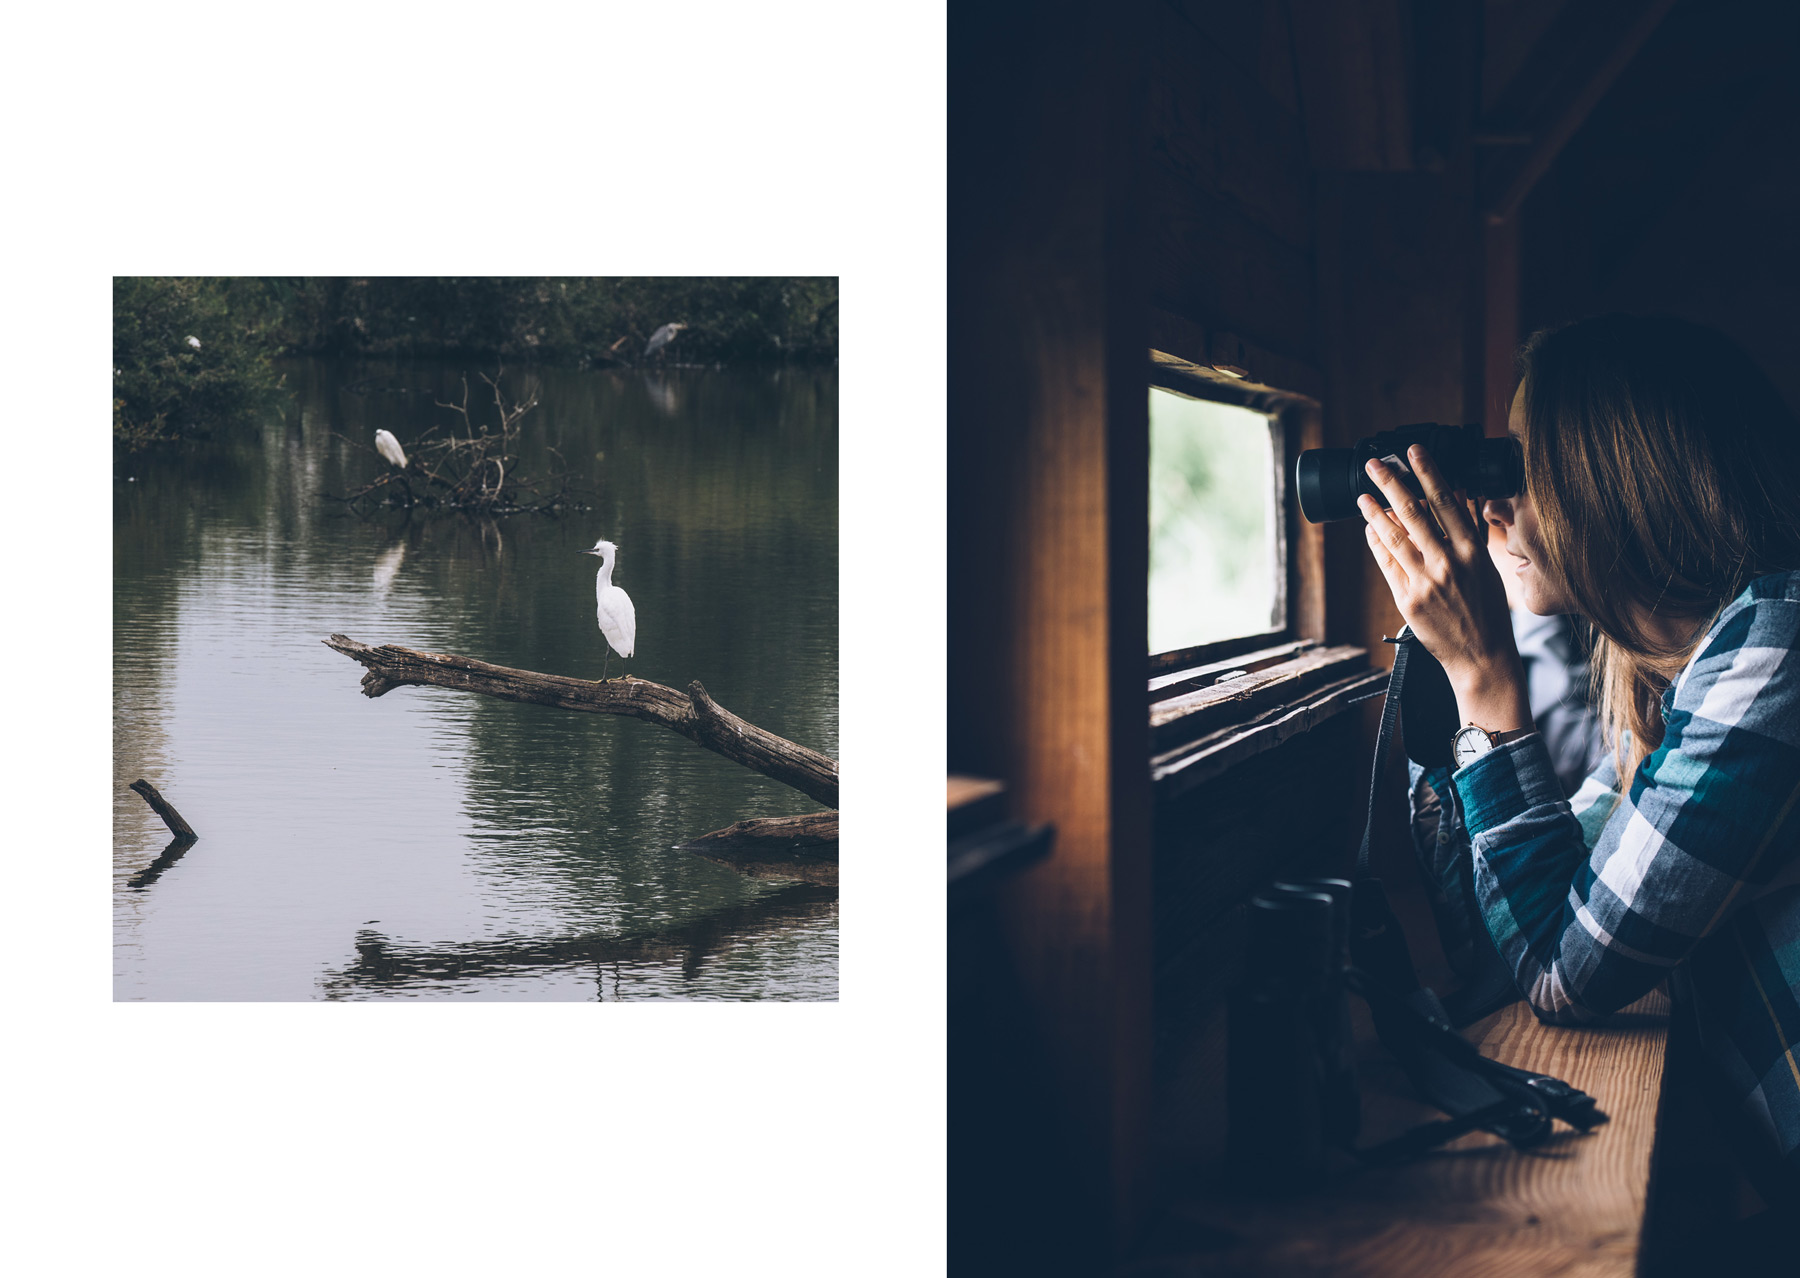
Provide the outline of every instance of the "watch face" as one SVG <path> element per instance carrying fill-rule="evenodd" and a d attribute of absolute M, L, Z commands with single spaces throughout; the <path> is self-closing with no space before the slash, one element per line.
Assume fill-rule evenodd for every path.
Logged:
<path fill-rule="evenodd" d="M 1460 729 L 1453 738 L 1452 749 L 1454 762 L 1458 768 L 1465 767 L 1493 747 L 1486 731 L 1472 725 Z"/>

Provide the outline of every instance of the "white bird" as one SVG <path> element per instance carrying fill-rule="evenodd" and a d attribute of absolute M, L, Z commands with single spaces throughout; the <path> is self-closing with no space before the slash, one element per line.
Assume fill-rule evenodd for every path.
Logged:
<path fill-rule="evenodd" d="M 201 348 L 201 343 L 198 338 L 190 335 L 186 338 L 186 342 L 193 348 L 197 350 Z"/>
<path fill-rule="evenodd" d="M 657 353 L 674 340 L 678 333 L 688 326 L 684 322 L 663 324 L 652 334 L 645 347 L 644 357 L 647 358 Z"/>
<path fill-rule="evenodd" d="M 398 469 L 404 471 L 408 463 L 403 449 L 395 435 L 385 429 L 379 429 L 374 433 L 375 448 L 381 456 Z"/>
<path fill-rule="evenodd" d="M 612 584 L 611 576 L 617 553 L 616 544 L 600 539 L 592 549 L 581 553 L 599 556 L 601 561 L 596 584 L 597 615 L 599 627 L 608 644 L 607 663 L 612 651 L 617 651 L 622 658 L 629 659 L 633 654 L 635 643 L 635 610 L 630 598 L 624 590 Z M 604 664 L 601 683 L 605 681 L 606 664 Z"/>

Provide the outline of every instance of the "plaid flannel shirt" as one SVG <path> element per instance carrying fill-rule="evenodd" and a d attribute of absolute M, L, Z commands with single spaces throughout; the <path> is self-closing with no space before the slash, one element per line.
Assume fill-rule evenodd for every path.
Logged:
<path fill-rule="evenodd" d="M 1581 1024 L 1627 1005 L 1670 976 L 1674 997 L 1696 1015 L 1704 1048 L 1755 1126 L 1769 1135 L 1786 1166 L 1800 1173 L 1800 656 L 1800 571 L 1761 577 L 1723 610 L 1693 659 L 1663 696 L 1666 737 L 1639 767 L 1622 799 L 1611 756 L 1565 801 L 1543 739 L 1534 733 L 1488 752 L 1452 776 L 1473 855 L 1456 868 L 1472 875 L 1473 903 L 1529 1004 L 1544 1021 Z M 1432 868 L 1442 884 L 1456 880 L 1440 839 Z"/>

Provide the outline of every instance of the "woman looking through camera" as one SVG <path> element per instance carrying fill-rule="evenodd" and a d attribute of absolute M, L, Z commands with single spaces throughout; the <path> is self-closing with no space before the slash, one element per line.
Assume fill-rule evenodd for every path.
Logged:
<path fill-rule="evenodd" d="M 1449 489 L 1423 449 L 1409 453 L 1423 496 L 1376 460 L 1367 469 L 1392 506 L 1360 498 L 1369 546 L 1404 618 L 1449 675 L 1461 721 L 1452 780 L 1469 838 L 1476 899 L 1496 947 L 1540 1019 L 1577 1024 L 1619 1009 L 1669 978 L 1677 1016 L 1691 1018 L 1714 1085 L 1749 1138 L 1747 1168 L 1763 1197 L 1789 1201 L 1800 1176 L 1800 429 L 1766 378 L 1737 347 L 1712 330 L 1670 319 L 1607 315 L 1536 335 L 1526 346 L 1509 428 L 1521 440 L 1526 484 L 1518 497 L 1473 505 Z M 1489 524 L 1502 533 L 1516 594 L 1533 613 L 1581 615 L 1597 633 L 1592 660 L 1611 755 L 1567 801 L 1532 724 L 1500 574 L 1487 549 Z"/>

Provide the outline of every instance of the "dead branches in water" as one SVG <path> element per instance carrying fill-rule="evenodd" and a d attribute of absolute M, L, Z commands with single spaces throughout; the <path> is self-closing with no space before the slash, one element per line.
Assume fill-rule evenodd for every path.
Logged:
<path fill-rule="evenodd" d="M 367 668 L 362 681 L 363 693 L 373 699 L 401 686 L 428 685 L 478 693 L 503 699 L 596 713 L 627 715 L 664 726 L 729 759 L 799 790 L 823 805 L 836 808 L 838 800 L 838 763 L 828 756 L 765 731 L 719 706 L 696 680 L 684 691 L 626 676 L 602 682 L 513 669 L 454 655 L 428 653 L 393 645 L 371 647 L 335 633 L 323 642 Z"/>
<path fill-rule="evenodd" d="M 822 885 L 838 884 L 838 811 L 798 816 L 754 819 L 739 822 L 681 845 L 680 849 L 734 869 L 750 877 L 791 878 Z"/>
<path fill-rule="evenodd" d="M 521 420 L 539 403 L 537 382 L 527 382 L 523 399 L 509 402 L 500 384 L 501 369 L 494 377 L 478 374 L 491 390 L 499 423 L 496 431 L 487 420 L 477 421 L 470 408 L 470 388 L 465 376 L 463 380 L 460 403 L 433 402 L 460 418 L 460 428 L 453 423 L 441 434 L 436 426 L 406 445 L 406 469 L 390 469 L 339 499 L 361 514 L 379 507 L 459 511 L 478 514 L 554 513 L 587 508 L 576 500 L 566 463 L 556 448 L 545 449 L 553 460 L 548 476 L 530 476 L 521 471 L 515 446 L 521 434 Z"/>

